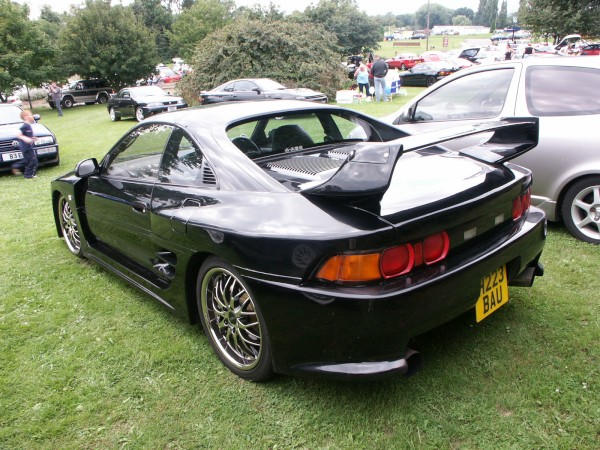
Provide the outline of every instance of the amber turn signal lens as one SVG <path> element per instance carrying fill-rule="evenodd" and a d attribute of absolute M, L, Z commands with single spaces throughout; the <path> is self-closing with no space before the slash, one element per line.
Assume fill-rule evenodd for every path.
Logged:
<path fill-rule="evenodd" d="M 380 253 L 372 253 L 370 254 L 346 255 L 337 255 L 332 257 L 321 267 L 316 276 L 320 279 L 335 282 L 362 282 L 376 280 L 381 278 L 379 267 Z"/>

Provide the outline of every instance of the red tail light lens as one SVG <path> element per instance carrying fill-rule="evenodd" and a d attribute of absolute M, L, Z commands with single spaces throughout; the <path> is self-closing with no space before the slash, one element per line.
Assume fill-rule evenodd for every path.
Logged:
<path fill-rule="evenodd" d="M 449 238 L 447 233 L 444 230 L 443 232 L 428 236 L 423 242 L 423 260 L 426 265 L 430 265 L 440 261 L 447 256 L 449 248 Z"/>
<path fill-rule="evenodd" d="M 384 278 L 389 278 L 405 274 L 411 271 L 414 266 L 415 260 L 415 255 L 413 246 L 409 244 L 405 244 L 384 251 L 381 258 L 381 272 Z"/>
<path fill-rule="evenodd" d="M 518 197 L 513 200 L 512 215 L 513 220 L 515 221 L 521 218 L 529 209 L 531 205 L 531 190 L 527 188 L 527 191 Z"/>

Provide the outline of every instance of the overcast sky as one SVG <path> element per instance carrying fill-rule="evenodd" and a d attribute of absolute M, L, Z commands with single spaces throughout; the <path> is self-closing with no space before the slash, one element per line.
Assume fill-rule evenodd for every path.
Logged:
<path fill-rule="evenodd" d="M 370 15 L 378 15 L 390 12 L 396 15 L 415 12 L 422 6 L 427 4 L 427 0 L 356 0 L 360 10 L 365 12 Z M 272 1 L 272 3 L 278 5 L 280 9 L 287 13 L 297 10 L 302 11 L 308 6 L 317 4 L 319 0 L 234 0 L 237 6 L 250 6 L 258 4 L 266 6 Z M 71 4 L 83 4 L 84 0 L 16 0 L 17 3 L 28 4 L 32 13 L 33 18 L 37 18 L 40 9 L 43 4 L 49 4 L 55 12 L 63 12 L 68 10 Z M 479 0 L 431 0 L 431 3 L 437 3 L 451 9 L 457 9 L 461 7 L 467 7 L 477 11 Z M 508 13 L 516 12 L 519 4 L 519 0 L 508 0 Z M 124 5 L 132 1 L 130 0 L 121 0 Z M 112 3 L 117 4 L 120 0 L 113 0 Z"/>

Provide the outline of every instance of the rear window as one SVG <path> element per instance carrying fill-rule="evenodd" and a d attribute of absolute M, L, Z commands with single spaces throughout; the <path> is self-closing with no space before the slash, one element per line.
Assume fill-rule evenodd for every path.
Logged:
<path fill-rule="evenodd" d="M 600 114 L 600 98 L 597 94 L 596 87 L 600 85 L 600 70 L 591 68 L 579 67 L 533 66 L 529 68 L 526 75 L 527 106 L 530 113 L 536 116 L 566 116 Z"/>

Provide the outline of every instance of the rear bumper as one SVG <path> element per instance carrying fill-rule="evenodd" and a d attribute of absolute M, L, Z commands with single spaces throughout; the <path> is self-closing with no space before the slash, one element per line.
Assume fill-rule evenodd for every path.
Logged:
<path fill-rule="evenodd" d="M 410 338 L 447 322 L 475 306 L 483 277 L 500 266 L 506 265 L 510 285 L 531 285 L 535 277 L 543 273 L 538 261 L 546 238 L 546 219 L 539 210 L 532 209 L 522 226 L 503 242 L 469 257 L 455 267 L 441 266 L 417 279 L 404 279 L 372 287 L 350 288 L 327 288 L 275 282 L 244 274 L 264 317 L 271 344 L 274 366 L 277 372 L 297 375 L 310 374 L 333 378 L 379 378 L 387 375 L 404 373 L 410 370 L 406 355 Z"/>

